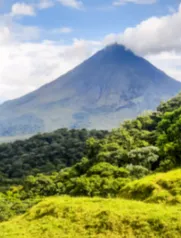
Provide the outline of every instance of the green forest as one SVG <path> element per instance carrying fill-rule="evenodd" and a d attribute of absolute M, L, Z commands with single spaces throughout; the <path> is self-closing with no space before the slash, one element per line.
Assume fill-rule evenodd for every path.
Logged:
<path fill-rule="evenodd" d="M 85 129 L 79 130 L 60 129 L 52 133 L 39 134 L 29 139 L 0 145 L 0 238 L 29 238 L 50 237 L 54 238 L 63 237 L 94 237 L 102 238 L 109 237 L 113 238 L 120 237 L 181 237 L 181 126 L 181 93 L 167 102 L 162 102 L 154 112 L 146 112 L 134 119 L 125 121 L 120 127 L 109 132 L 96 130 L 89 131 Z"/>
<path fill-rule="evenodd" d="M 48 174 L 55 171 L 59 171 L 63 168 L 69 167 L 75 164 L 81 160 L 86 154 L 86 142 L 88 138 L 92 137 L 97 139 L 101 139 L 105 137 L 108 133 L 108 131 L 101 131 L 93 130 L 89 131 L 85 129 L 79 130 L 70 130 L 63 128 L 51 133 L 38 134 L 29 139 L 25 140 L 19 140 L 12 143 L 8 143 L 0 144 L 0 182 L 1 180 L 0 191 L 4 185 L 8 185 L 16 183 L 21 183 L 23 178 L 29 175 L 35 175 L 39 173 L 43 173 Z"/>

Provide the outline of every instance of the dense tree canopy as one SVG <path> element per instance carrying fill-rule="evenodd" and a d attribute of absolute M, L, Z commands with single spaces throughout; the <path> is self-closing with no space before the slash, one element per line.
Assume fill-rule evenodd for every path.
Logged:
<path fill-rule="evenodd" d="M 84 157 L 86 153 L 86 140 L 90 137 L 101 139 L 109 133 L 106 131 L 99 131 L 95 130 L 89 131 L 85 129 L 79 130 L 75 130 L 61 129 L 51 133 L 39 134 L 29 139 L 25 140 L 17 141 L 13 143 L 0 144 L 0 180 L 7 178 L 20 178 L 31 174 L 44 173 L 49 173 L 54 171 L 58 171 L 62 168 L 71 166 L 80 161 L 82 157 Z"/>

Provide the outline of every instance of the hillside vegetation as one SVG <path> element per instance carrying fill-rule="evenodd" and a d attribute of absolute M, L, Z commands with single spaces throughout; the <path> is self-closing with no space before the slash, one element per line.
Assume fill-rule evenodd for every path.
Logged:
<path fill-rule="evenodd" d="M 179 167 L 181 159 L 180 154 L 180 135 L 181 107 L 177 107 L 181 101 L 181 95 L 165 103 L 160 105 L 157 112 L 146 114 L 138 117 L 134 120 L 124 122 L 120 128 L 114 130 L 101 139 L 90 137 L 86 143 L 86 151 L 82 159 L 71 167 L 62 169 L 58 172 L 49 175 L 41 174 L 29 176 L 23 179 L 22 186 L 17 189 L 12 189 L 12 193 L 24 199 L 31 198 L 35 196 L 44 196 L 61 195 L 66 194 L 76 196 L 95 196 L 112 197 L 119 196 L 121 189 L 131 182 L 157 172 L 164 172 Z M 170 110 L 173 106 L 174 110 Z"/>
<path fill-rule="evenodd" d="M 132 181 L 126 184 L 120 191 L 120 197 L 123 197 L 129 199 L 140 200 L 145 202 L 158 203 L 177 204 L 181 204 L 181 169 L 176 169 L 178 170 L 173 170 L 166 173 L 157 173 L 143 178 L 138 180 Z"/>
<path fill-rule="evenodd" d="M 122 200 L 118 199 L 86 198 L 55 197 L 46 199 L 35 206 L 22 216 L 13 219 L 8 222 L 2 223 L 0 225 L 0 237 L 3 238 L 51 238 L 66 238 L 70 237 L 83 238 L 105 238 L 109 237 L 114 238 L 132 238 L 136 237 L 159 238 L 166 238 L 181 237 L 181 207 L 166 207 L 162 205 L 150 205 L 140 202 Z"/>
<path fill-rule="evenodd" d="M 63 129 L 51 134 L 38 135 L 25 141 L 5 144 L 0 148 L 18 148 L 23 150 L 7 150 L 11 159 L 6 158 L 6 153 L 0 153 L 0 158 L 3 162 L 2 168 L 13 168 L 14 177 L 7 173 L 7 169 L 3 171 L 1 182 L 0 205 L 0 221 L 2 221 L 0 228 L 4 238 L 24 237 L 28 238 L 51 237 L 127 237 L 181 237 L 180 223 L 181 197 L 181 149 L 180 145 L 181 137 L 181 93 L 178 96 L 165 103 L 161 103 L 156 112 L 145 113 L 132 120 L 124 122 L 120 127 L 109 132 L 103 131 L 69 130 Z M 30 165 L 25 172 L 16 175 L 16 171 L 21 171 L 23 161 Z M 37 154 L 29 160 L 24 160 L 25 156 L 20 151 L 26 151 L 28 159 L 32 156 L 34 145 Z M 77 198 L 86 196 L 91 198 Z M 67 195 L 72 197 L 63 197 Z"/>
<path fill-rule="evenodd" d="M 39 134 L 28 139 L 24 140 L 19 140 L 12 143 L 8 143 L 0 144 L 0 179 L 18 179 L 31 174 L 44 173 L 49 173 L 54 171 L 58 171 L 62 168 L 71 166 L 80 161 L 82 157 L 86 155 L 86 141 L 89 137 L 93 137 L 98 139 L 102 139 L 109 132 L 105 131 L 101 131 L 93 130 L 89 131 L 85 129 L 79 130 L 69 130 L 64 128 L 51 133 Z"/>

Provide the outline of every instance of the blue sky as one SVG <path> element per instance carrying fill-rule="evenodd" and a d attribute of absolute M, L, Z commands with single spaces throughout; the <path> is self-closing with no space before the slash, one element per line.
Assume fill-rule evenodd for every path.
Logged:
<path fill-rule="evenodd" d="M 36 9 L 36 16 L 26 16 L 17 18 L 16 21 L 21 24 L 25 26 L 34 26 L 42 28 L 48 30 L 55 28 L 68 27 L 74 31 L 67 37 L 66 35 L 66 40 L 71 40 L 72 37 L 88 39 L 100 39 L 106 35 L 110 33 L 117 33 L 122 31 L 128 27 L 133 27 L 143 20 L 144 20 L 153 16 L 162 16 L 168 14 L 171 10 L 177 9 L 180 1 L 176 0 L 159 0 L 152 4 L 138 4 L 129 2 L 119 6 L 114 6 L 114 0 L 86 0 L 82 1 L 82 9 L 78 9 L 71 7 L 62 5 L 62 4 L 55 0 L 53 0 L 54 5 L 51 7 L 43 9 Z M 11 11 L 12 5 L 18 2 L 15 0 L 10 0 L 6 1 L 4 0 L 0 10 L 0 14 L 7 14 Z M 31 5 L 37 4 L 39 2 L 35 0 L 25 0 L 24 3 Z M 48 37 L 49 39 L 53 40 L 57 40 L 59 36 L 54 34 Z M 46 36 L 42 35 L 41 41 Z M 24 2 L 18 1 L 20 3 Z"/>
<path fill-rule="evenodd" d="M 181 0 L 72 0 L 0 0 L 0 48 L 2 61 L 0 65 L 0 101 L 21 96 L 54 79 L 77 65 L 94 53 L 108 44 L 115 42 L 119 42 L 145 58 L 165 72 L 178 80 L 181 80 L 181 20 Z"/>

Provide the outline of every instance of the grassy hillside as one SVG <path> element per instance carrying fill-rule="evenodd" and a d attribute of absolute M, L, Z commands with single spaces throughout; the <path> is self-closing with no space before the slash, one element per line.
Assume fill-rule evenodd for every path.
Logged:
<path fill-rule="evenodd" d="M 36 205 L 24 215 L 0 224 L 0 238 L 49 238 L 70 238 L 74 237 L 79 238 L 118 238 L 151 237 L 168 238 L 181 237 L 181 206 L 170 206 L 147 204 L 140 202 L 122 200 L 118 199 L 84 198 L 55 197 L 53 198 L 48 198 Z"/>
<path fill-rule="evenodd" d="M 153 175 L 144 177 L 145 178 L 128 183 L 122 188 L 120 192 L 120 196 L 129 199 L 141 200 L 145 202 L 167 203 L 171 204 L 175 204 L 180 203 L 181 205 L 181 169 L 175 169 L 177 170 L 173 170 L 166 173 L 157 173 Z"/>

